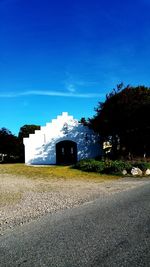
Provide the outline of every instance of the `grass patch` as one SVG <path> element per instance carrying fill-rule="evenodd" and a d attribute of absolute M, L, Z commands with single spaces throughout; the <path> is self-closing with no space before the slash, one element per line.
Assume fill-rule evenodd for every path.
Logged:
<path fill-rule="evenodd" d="M 40 167 L 42 166 L 37 167 L 31 166 L 27 166 L 23 164 L 1 164 L 0 167 L 0 174 L 8 174 L 20 176 L 24 176 L 28 178 L 37 179 L 46 179 L 48 180 L 56 178 L 57 179 L 66 179 L 64 180 L 73 179 L 81 179 L 102 181 L 107 180 L 118 179 L 119 177 L 120 176 L 112 175 L 107 175 L 96 173 L 91 172 L 87 173 L 77 169 L 73 169 L 69 166 L 52 166 Z"/>

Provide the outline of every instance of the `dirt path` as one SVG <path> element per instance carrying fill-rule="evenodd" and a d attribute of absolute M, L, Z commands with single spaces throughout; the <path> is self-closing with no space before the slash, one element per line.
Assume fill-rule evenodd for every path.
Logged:
<path fill-rule="evenodd" d="M 118 180 L 103 182 L 78 180 L 74 180 L 54 179 L 50 181 L 46 181 L 41 179 L 35 179 L 35 180 L 23 177 L 13 176 L 8 175 L 0 175 L 0 235 L 4 234 L 6 230 L 25 223 L 37 218 L 47 213 L 55 212 L 59 210 L 73 207 L 78 206 L 88 201 L 111 194 L 113 194 L 121 191 L 140 186 L 146 183 L 150 183 L 150 179 L 146 178 L 142 179 L 138 178 L 123 178 Z"/>

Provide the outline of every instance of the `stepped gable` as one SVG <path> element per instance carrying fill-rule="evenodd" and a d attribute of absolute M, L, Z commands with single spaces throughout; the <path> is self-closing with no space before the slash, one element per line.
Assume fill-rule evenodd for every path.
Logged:
<path fill-rule="evenodd" d="M 46 123 L 46 126 L 41 126 L 40 130 L 36 130 L 34 134 L 30 134 L 28 138 L 24 138 L 25 152 L 25 163 L 28 164 L 70 164 L 74 163 L 79 160 L 85 158 L 91 158 L 96 156 L 101 153 L 99 142 L 99 138 L 97 134 L 87 127 L 80 123 L 66 112 L 63 112 L 62 115 L 58 115 L 56 119 L 54 119 L 50 122 Z"/>

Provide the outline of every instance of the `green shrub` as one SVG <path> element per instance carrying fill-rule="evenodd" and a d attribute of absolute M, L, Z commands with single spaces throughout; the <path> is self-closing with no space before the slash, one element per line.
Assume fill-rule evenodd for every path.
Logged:
<path fill-rule="evenodd" d="M 146 171 L 149 167 L 150 169 L 150 163 L 144 162 L 138 162 L 131 164 L 135 167 L 137 167 L 142 171 Z"/>
<path fill-rule="evenodd" d="M 99 161 L 92 159 L 86 159 L 78 162 L 74 167 L 83 171 L 92 172 L 102 173 L 107 174 L 121 174 L 124 169 L 128 170 L 127 171 L 131 170 L 132 166 L 130 163 L 122 161 L 114 161 L 110 160 L 104 161 Z"/>
<path fill-rule="evenodd" d="M 95 160 L 93 159 L 84 159 L 86 160 L 82 160 L 76 163 L 76 165 L 74 167 L 83 171 L 92 172 L 96 172 L 100 173 L 101 172 L 104 170 L 104 162 Z"/>
<path fill-rule="evenodd" d="M 76 165 L 72 167 L 79 169 L 83 171 L 90 172 L 94 172 L 106 174 L 122 174 L 122 171 L 126 169 L 127 173 L 131 173 L 131 171 L 132 167 L 136 167 L 140 168 L 143 172 L 147 170 L 146 169 L 150 168 L 150 163 L 146 162 L 137 162 L 131 163 L 124 161 L 118 160 L 112 161 L 114 160 L 109 160 L 101 161 L 93 159 L 85 159 L 76 163 Z"/>
<path fill-rule="evenodd" d="M 105 167 L 103 172 L 107 174 L 121 174 L 124 169 L 128 172 L 130 169 L 131 171 L 132 165 L 130 163 L 119 160 L 121 161 L 119 161 L 115 160 L 117 161 L 113 161 L 105 162 Z"/>

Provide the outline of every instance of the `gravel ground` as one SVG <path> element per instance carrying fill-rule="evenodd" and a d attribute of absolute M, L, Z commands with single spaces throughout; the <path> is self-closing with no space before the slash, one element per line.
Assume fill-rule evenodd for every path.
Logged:
<path fill-rule="evenodd" d="M 74 207 L 95 199 L 101 197 L 108 196 L 115 193 L 137 187 L 150 182 L 150 178 L 125 178 L 111 181 L 101 182 L 94 181 L 72 180 L 56 179 L 49 181 L 38 179 L 34 180 L 23 177 L 17 176 L 3 175 L 0 174 L 0 195 L 3 196 L 3 201 L 0 201 L 0 235 L 4 234 L 6 230 L 13 228 L 18 225 L 22 225 L 23 224 L 39 217 L 47 213 L 52 213 L 60 210 Z M 18 199 L 13 198 L 14 196 L 18 196 Z M 12 195 L 12 201 L 10 200 Z"/>

